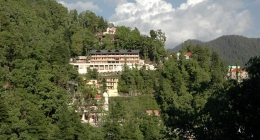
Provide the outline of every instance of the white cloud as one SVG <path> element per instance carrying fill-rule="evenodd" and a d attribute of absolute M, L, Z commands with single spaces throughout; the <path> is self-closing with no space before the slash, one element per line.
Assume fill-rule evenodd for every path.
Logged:
<path fill-rule="evenodd" d="M 193 7 L 193 6 L 197 5 L 197 4 L 202 2 L 206 0 L 187 0 L 187 3 L 184 3 L 180 5 L 179 9 L 184 10 L 186 10 L 189 6 Z"/>
<path fill-rule="evenodd" d="M 119 4 L 122 4 L 127 2 L 127 0 L 104 0 L 104 2 L 112 4 L 117 4 L 115 5 Z"/>
<path fill-rule="evenodd" d="M 71 10 L 76 9 L 78 12 L 79 13 L 83 11 L 89 10 L 91 11 L 98 12 L 96 11 L 101 11 L 99 7 L 98 6 L 98 5 L 93 4 L 93 2 L 92 1 L 86 2 L 78 1 L 75 3 L 67 3 L 64 1 L 58 1 L 58 3 L 60 3 L 64 6 L 68 8 L 68 10 Z"/>
<path fill-rule="evenodd" d="M 228 10 L 232 10 L 242 8 L 246 6 L 246 4 L 250 4 L 248 3 L 244 3 L 244 1 L 242 0 L 217 0 L 216 2 L 217 4 L 222 6 L 224 9 L 228 11 Z"/>
<path fill-rule="evenodd" d="M 136 27 L 144 34 L 148 34 L 151 29 L 157 30 L 158 29 L 162 29 L 162 31 L 166 33 L 167 40 L 166 45 L 167 48 L 172 48 L 184 41 L 188 39 L 198 39 L 203 41 L 207 41 L 226 34 L 241 34 L 250 29 L 252 22 L 251 16 L 249 11 L 238 9 L 244 6 L 242 0 L 187 0 L 187 2 L 180 5 L 178 8 L 174 9 L 171 4 L 166 2 L 163 0 L 136 0 L 135 3 L 127 3 L 119 4 L 115 10 L 115 14 L 108 19 L 116 25 L 122 25 L 127 26 L 132 28 Z"/>

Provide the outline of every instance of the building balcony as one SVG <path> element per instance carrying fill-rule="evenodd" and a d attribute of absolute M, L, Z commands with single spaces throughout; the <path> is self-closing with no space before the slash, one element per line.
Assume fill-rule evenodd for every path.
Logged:
<path fill-rule="evenodd" d="M 133 55 L 118 55 L 114 54 L 116 55 L 91 55 L 91 57 L 138 57 L 139 59 L 139 54 Z"/>
<path fill-rule="evenodd" d="M 121 59 L 123 58 L 119 59 L 113 58 L 114 59 L 109 58 L 111 59 L 91 59 L 92 63 L 94 61 L 100 61 L 104 62 L 113 61 L 139 61 L 139 59 L 130 59 L 132 58 L 128 59 Z"/>

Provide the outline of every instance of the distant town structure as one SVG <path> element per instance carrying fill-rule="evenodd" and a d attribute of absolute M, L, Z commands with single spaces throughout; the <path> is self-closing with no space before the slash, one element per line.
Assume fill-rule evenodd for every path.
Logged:
<path fill-rule="evenodd" d="M 108 101 L 109 97 L 108 93 L 104 92 L 103 95 L 104 99 L 105 99 L 103 108 L 104 108 L 105 111 L 108 111 L 109 107 L 109 102 Z"/>
<path fill-rule="evenodd" d="M 139 54 L 139 50 L 90 50 L 86 56 L 79 56 L 70 59 L 70 64 L 74 66 L 78 71 L 79 74 L 84 74 L 88 73 L 88 69 L 92 70 L 96 69 L 99 74 L 97 79 L 85 79 L 85 84 L 93 88 L 97 89 L 97 94 L 94 95 L 94 98 L 90 98 L 85 102 L 83 106 L 79 106 L 78 110 L 75 111 L 83 114 L 81 116 L 82 123 L 88 123 L 93 126 L 100 126 L 102 115 L 107 115 L 105 114 L 109 109 L 108 98 L 111 97 L 119 96 L 117 88 L 118 86 L 118 80 L 119 82 L 118 76 L 112 75 L 111 74 L 120 72 L 124 71 L 125 65 L 131 69 L 135 68 L 139 69 L 144 68 L 147 70 L 155 70 L 154 66 L 149 64 L 145 64 L 144 60 L 141 60 Z M 107 32 L 102 33 L 102 37 L 107 34 L 114 34 L 117 29 L 112 27 L 107 30 Z M 102 96 L 101 94 L 104 90 L 103 86 L 106 86 L 105 91 Z M 153 112 L 158 116 L 158 110 Z M 77 85 L 71 82 L 71 85 L 77 86 Z M 104 81 L 105 78 L 105 83 Z"/>
<path fill-rule="evenodd" d="M 105 35 L 109 34 L 114 35 L 116 32 L 116 27 L 108 27 L 106 32 L 103 32 L 103 35 Z"/>
<path fill-rule="evenodd" d="M 118 86 L 118 81 L 119 81 L 117 77 L 105 77 L 106 81 L 106 86 L 107 94 L 111 97 L 119 96 L 117 88 Z M 104 86 L 102 84 L 102 78 L 99 78 L 98 82 L 100 86 Z"/>
<path fill-rule="evenodd" d="M 88 80 L 86 81 L 86 85 L 88 85 L 92 87 L 97 89 L 100 94 L 101 91 L 100 90 L 102 87 L 103 86 L 102 83 L 103 78 L 107 79 L 106 80 L 106 87 L 107 85 L 106 89 L 107 93 L 109 96 L 110 97 L 112 97 L 119 96 L 117 88 L 118 86 L 118 78 L 116 77 L 103 77 L 101 78 L 97 79 L 99 80 Z"/>
<path fill-rule="evenodd" d="M 100 43 L 102 43 L 102 39 L 106 37 L 108 35 L 112 35 L 112 40 L 110 41 L 114 42 L 115 40 L 115 36 L 114 36 L 116 32 L 116 27 L 112 26 L 110 28 L 109 26 L 105 32 L 103 32 L 101 31 L 96 33 L 96 35 L 98 38 Z"/>
<path fill-rule="evenodd" d="M 91 55 L 89 56 L 79 56 L 70 59 L 70 64 L 74 66 L 78 71 L 79 74 L 85 74 L 88 72 L 87 69 L 94 70 L 95 68 L 98 72 L 100 74 L 104 73 L 104 74 L 108 73 L 121 72 L 124 70 L 124 66 L 126 65 L 131 69 L 136 68 L 140 69 L 144 67 L 145 67 L 146 70 L 155 70 L 155 69 L 154 65 L 146 64 L 145 65 L 144 60 L 141 60 L 139 54 L 139 50 L 90 50 L 89 54 Z M 95 80 L 86 80 L 86 85 L 89 85 L 97 89 L 100 94 L 102 87 L 102 81 L 104 77 L 106 81 L 106 89 L 107 93 L 110 97 L 119 96 L 117 88 L 118 86 L 118 77 L 116 76 L 101 76 L 103 77 Z"/>
<path fill-rule="evenodd" d="M 105 91 L 103 94 L 103 96 L 98 94 L 94 95 L 94 99 L 92 99 L 88 102 L 82 107 L 79 107 L 79 109 L 75 111 L 78 112 L 82 112 L 81 119 L 82 123 L 88 123 L 93 126 L 100 126 L 101 119 L 103 115 L 106 115 L 106 110 L 107 112 L 109 108 L 107 107 L 109 106 L 108 101 L 109 96 L 108 95 Z"/>
<path fill-rule="evenodd" d="M 131 69 L 137 66 L 138 70 L 139 69 L 144 66 L 146 69 L 155 70 L 155 67 L 152 65 L 146 64 L 145 65 L 144 60 L 141 60 L 139 54 L 139 50 L 92 50 L 90 51 L 90 55 L 89 57 L 85 56 L 78 56 L 74 58 L 71 58 L 70 63 L 71 64 L 76 68 L 77 68 L 79 73 L 83 74 L 87 73 L 87 68 L 93 69 L 97 69 L 99 73 L 110 72 L 122 72 L 125 64 Z"/>
<path fill-rule="evenodd" d="M 186 52 L 184 55 L 186 59 L 190 59 L 192 56 L 192 52 Z M 170 53 L 169 55 L 171 58 L 174 54 L 178 56 L 177 57 L 178 60 L 181 53 L 179 52 L 176 53 Z"/>
<path fill-rule="evenodd" d="M 241 69 L 240 66 L 229 66 L 228 69 L 227 77 L 229 77 L 226 79 L 231 79 L 238 80 L 238 82 L 241 82 L 245 79 L 249 79 L 248 73 L 245 69 Z"/>
<path fill-rule="evenodd" d="M 146 110 L 146 112 L 148 115 L 152 115 L 153 113 L 156 117 L 160 117 L 159 111 L 157 110 Z"/>

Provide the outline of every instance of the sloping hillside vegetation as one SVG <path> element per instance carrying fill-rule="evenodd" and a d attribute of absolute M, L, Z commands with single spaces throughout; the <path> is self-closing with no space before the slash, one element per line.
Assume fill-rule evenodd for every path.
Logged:
<path fill-rule="evenodd" d="M 230 65 L 234 65 L 238 62 L 239 66 L 245 66 L 246 63 L 251 57 L 259 55 L 260 51 L 260 47 L 256 47 L 260 45 L 260 38 L 249 38 L 241 36 L 235 35 L 225 35 L 227 36 L 222 36 L 214 40 L 207 42 L 203 42 L 196 40 L 188 40 L 185 42 L 189 44 L 191 43 L 194 45 L 198 45 L 207 46 L 218 53 L 225 62 Z M 178 52 L 183 45 L 185 43 L 181 43 L 183 44 L 176 46 L 176 48 L 170 49 L 169 48 L 169 52 Z"/>
<path fill-rule="evenodd" d="M 260 57 L 251 58 L 246 69 L 249 73 L 250 78 L 242 82 L 226 79 L 227 67 L 216 51 L 212 51 L 208 48 L 201 45 L 193 45 L 185 44 L 178 59 L 176 55 L 166 58 L 162 56 L 168 56 L 164 48 L 164 44 L 166 40 L 165 34 L 159 29 L 150 31 L 150 36 L 142 36 L 137 28 L 133 29 L 123 26 L 118 26 L 115 36 L 107 36 L 101 40 L 97 37 L 97 33 L 104 31 L 110 25 L 103 18 L 90 11 L 79 13 L 75 10 L 69 11 L 54 0 L 0 0 L 0 129 L 0 140 L 48 140 L 52 139 L 59 140 L 105 140 L 109 139 L 118 140 L 177 140 L 190 138 L 203 139 L 234 139 L 238 140 L 247 139 L 260 139 L 260 123 L 259 119 L 260 113 L 260 86 Z M 100 103 L 94 98 L 98 91 L 92 86 L 85 86 L 86 82 L 69 63 L 70 58 L 79 55 L 88 55 L 87 51 L 92 49 L 140 49 L 140 58 L 157 63 L 161 61 L 156 70 L 132 69 L 126 67 L 119 76 L 118 91 L 125 93 L 123 97 L 116 97 L 110 98 L 108 112 L 102 107 L 96 112 L 93 108 L 101 106 L 103 98 L 99 95 Z M 245 61 L 251 56 L 258 55 L 259 39 L 250 39 L 239 36 L 225 36 L 210 42 L 204 46 L 220 46 L 219 52 L 224 50 L 231 55 L 227 58 L 232 62 L 239 58 Z M 86 123 L 81 122 L 85 112 L 83 106 L 89 107 L 87 111 L 92 113 L 101 113 L 99 120 L 101 124 L 94 127 Z M 94 70 L 84 76 L 88 78 L 98 78 L 98 71 Z M 192 58 L 186 60 L 184 52 L 192 52 Z M 101 86 L 105 91 L 106 84 L 104 79 Z M 94 114 L 88 114 L 87 118 L 95 118 Z M 232 45 L 232 49 L 227 49 L 224 45 Z M 246 57 L 242 57 L 242 53 L 247 53 Z M 113 37 L 117 41 L 110 41 Z M 250 50 L 248 46 L 254 46 Z M 153 115 L 152 111 L 156 110 Z"/>
<path fill-rule="evenodd" d="M 0 139 L 75 139 L 106 139 L 107 135 L 115 124 L 109 122 L 98 129 L 90 126 L 91 125 L 81 123 L 80 116 L 75 111 L 78 107 L 78 101 L 71 105 L 75 92 L 84 94 L 85 95 L 96 94 L 97 92 L 85 88 L 84 83 L 77 71 L 69 63 L 70 58 L 79 55 L 87 55 L 87 51 L 93 49 L 139 49 L 141 57 L 146 60 L 155 62 L 159 60 L 160 55 L 166 56 L 167 54 L 164 48 L 165 36 L 161 30 L 151 30 L 152 37 L 141 35 L 137 28 L 133 29 L 123 26 L 117 26 L 117 33 L 113 36 L 107 36 L 101 42 L 96 34 L 105 30 L 111 25 L 100 16 L 95 15 L 93 12 L 87 10 L 79 14 L 76 10 L 68 11 L 65 7 L 53 0 L 0 0 L 0 100 Z M 140 138 L 136 138 L 134 133 L 128 134 L 124 133 L 128 127 L 122 127 L 117 125 L 122 133 L 119 139 L 142 139 L 146 129 L 136 131 Z M 111 41 L 113 37 L 117 39 L 115 42 Z M 148 126 L 143 125 L 144 128 Z"/>

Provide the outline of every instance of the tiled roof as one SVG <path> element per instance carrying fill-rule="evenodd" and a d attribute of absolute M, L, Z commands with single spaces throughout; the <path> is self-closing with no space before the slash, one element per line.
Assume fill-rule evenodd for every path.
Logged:
<path fill-rule="evenodd" d="M 185 54 L 188 56 L 192 56 L 192 52 L 186 52 Z M 169 53 L 169 55 L 178 54 L 178 53 L 181 54 L 178 52 L 172 52 L 174 53 Z"/>
<path fill-rule="evenodd" d="M 188 56 L 192 56 L 192 52 L 186 52 L 187 57 Z"/>
<path fill-rule="evenodd" d="M 246 72 L 246 71 L 242 69 L 238 69 L 238 72 Z M 237 71 L 235 67 L 234 69 L 231 70 L 231 72 L 236 72 Z"/>
<path fill-rule="evenodd" d="M 101 95 L 95 94 L 94 97 L 96 99 L 101 99 Z"/>
<path fill-rule="evenodd" d="M 139 50 L 90 50 L 90 54 L 128 54 L 139 53 Z"/>

